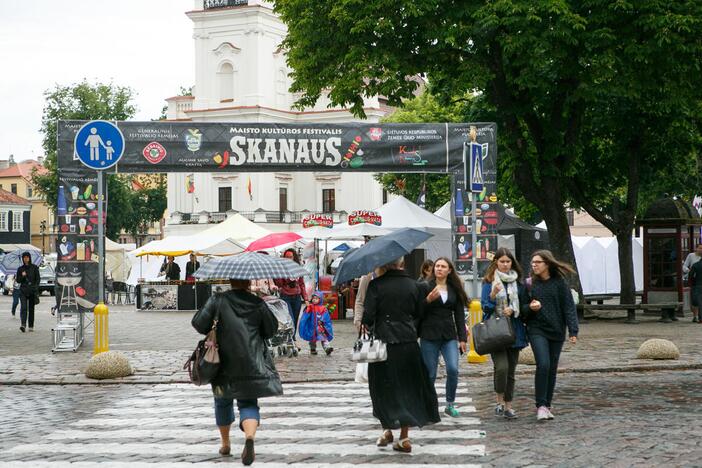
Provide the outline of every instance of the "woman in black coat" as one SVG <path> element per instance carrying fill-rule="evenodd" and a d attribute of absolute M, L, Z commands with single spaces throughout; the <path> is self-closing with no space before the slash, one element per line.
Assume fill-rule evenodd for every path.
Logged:
<path fill-rule="evenodd" d="M 219 347 L 220 369 L 218 374 L 212 382 L 215 407 L 215 419 L 221 435 L 222 446 L 219 451 L 221 455 L 230 455 L 229 431 L 234 418 L 233 399 L 237 399 L 237 405 L 240 415 L 240 429 L 245 433 L 246 441 L 241 457 L 244 465 L 250 465 L 254 459 L 254 437 L 260 421 L 258 398 L 282 395 L 282 385 L 271 355 L 264 340 L 273 336 L 277 332 L 278 322 L 263 300 L 247 291 L 251 281 L 231 279 L 231 290 L 211 297 L 200 311 L 192 318 L 192 325 L 201 334 L 208 333 L 217 319 L 217 340 Z"/>
<path fill-rule="evenodd" d="M 394 441 L 392 429 L 400 429 L 400 440 L 394 443 L 393 449 L 402 452 L 411 452 L 411 443 L 409 439 L 409 427 L 420 427 L 440 421 L 436 392 L 423 364 L 418 343 L 415 322 L 420 316 L 422 299 L 417 283 L 403 271 L 404 262 L 402 258 L 384 266 L 385 274 L 371 281 L 366 294 L 362 323 L 378 338 L 387 344 L 387 361 L 368 364 L 368 379 L 374 417 L 380 420 L 384 432 L 376 442 L 381 448 Z"/>
<path fill-rule="evenodd" d="M 434 262 L 432 275 L 427 283 L 423 284 L 424 291 L 422 299 L 425 303 L 418 334 L 421 339 L 421 351 L 422 357 L 432 383 L 436 380 L 439 355 L 442 355 L 446 364 L 446 404 L 444 412 L 451 417 L 456 417 L 460 415 L 454 404 L 458 382 L 458 370 L 459 350 L 465 354 L 467 339 L 467 330 L 465 324 L 465 308 L 468 304 L 467 296 L 462 287 L 462 282 L 457 275 L 450 260 L 442 256 Z"/>

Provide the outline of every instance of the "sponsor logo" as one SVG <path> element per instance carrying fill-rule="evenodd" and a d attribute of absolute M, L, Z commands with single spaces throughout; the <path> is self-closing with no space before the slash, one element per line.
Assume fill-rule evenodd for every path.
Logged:
<path fill-rule="evenodd" d="M 372 224 L 379 226 L 382 224 L 382 217 L 377 212 L 371 211 L 361 210 L 357 210 L 352 212 L 348 217 L 348 225 L 354 225 L 363 223 Z"/>
<path fill-rule="evenodd" d="M 166 149 L 158 142 L 151 142 L 143 148 L 142 154 L 146 160 L 152 164 L 156 164 L 162 161 L 166 157 L 167 153 Z"/>
<path fill-rule="evenodd" d="M 373 141 L 380 141 L 382 136 L 382 128 L 378 127 L 371 127 L 369 130 L 369 136 L 372 142 Z"/>
<path fill-rule="evenodd" d="M 333 228 L 333 218 L 331 215 L 317 214 L 310 214 L 303 218 L 302 223 L 303 228 L 307 228 L 317 226 L 329 228 Z"/>
<path fill-rule="evenodd" d="M 188 150 L 192 152 L 196 152 L 200 149 L 202 141 L 202 135 L 198 129 L 188 129 L 188 130 L 185 136 L 185 140 Z"/>

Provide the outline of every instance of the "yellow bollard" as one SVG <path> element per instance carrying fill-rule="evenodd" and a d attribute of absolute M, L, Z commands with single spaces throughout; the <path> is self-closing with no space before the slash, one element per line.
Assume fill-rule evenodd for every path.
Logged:
<path fill-rule="evenodd" d="M 94 331 L 95 329 L 94 338 L 94 347 L 93 354 L 95 355 L 104 352 L 109 351 L 108 330 L 108 307 L 101 301 L 94 307 Z"/>
<path fill-rule="evenodd" d="M 471 331 L 474 326 L 482 321 L 482 310 L 480 301 L 474 298 L 469 305 L 469 323 Z M 483 363 L 488 360 L 488 356 L 480 355 L 475 351 L 472 336 L 469 340 L 470 349 L 466 359 L 470 363 Z"/>

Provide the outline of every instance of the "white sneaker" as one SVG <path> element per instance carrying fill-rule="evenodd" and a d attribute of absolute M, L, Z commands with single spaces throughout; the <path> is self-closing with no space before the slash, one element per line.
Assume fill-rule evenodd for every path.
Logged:
<path fill-rule="evenodd" d="M 551 411 L 550 408 L 546 407 L 545 407 L 547 414 L 547 419 L 552 420 L 554 419 L 554 416 Z"/>
<path fill-rule="evenodd" d="M 537 413 L 536 417 L 537 421 L 549 420 L 548 413 L 549 415 L 548 409 L 544 406 L 542 406 L 537 409 Z"/>
<path fill-rule="evenodd" d="M 33 327 L 29 327 L 28 331 L 30 332 L 34 332 L 34 328 Z"/>

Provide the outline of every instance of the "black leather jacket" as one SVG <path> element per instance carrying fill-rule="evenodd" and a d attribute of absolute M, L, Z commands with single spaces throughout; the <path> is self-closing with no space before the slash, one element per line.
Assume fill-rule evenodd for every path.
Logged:
<path fill-rule="evenodd" d="M 418 283 L 402 270 L 390 270 L 369 283 L 364 304 L 363 324 L 374 330 L 375 336 L 389 344 L 416 342 L 417 336 L 415 323 L 420 317 L 420 293 Z"/>
<path fill-rule="evenodd" d="M 40 281 L 40 275 L 39 268 L 35 265 L 31 263 L 26 265 L 22 264 L 17 270 L 14 280 L 20 284 L 20 290 L 21 294 L 27 297 L 30 297 L 38 294 L 38 290 Z"/>
<path fill-rule="evenodd" d="M 247 291 L 239 290 L 231 290 L 224 293 L 213 295 L 192 319 L 192 325 L 200 334 L 205 334 L 211 329 L 217 309 L 220 315 L 217 327 L 217 336 L 221 363 L 219 373 L 212 383 L 213 394 L 217 397 L 244 399 L 251 399 L 270 396 L 283 395 L 282 385 L 271 355 L 263 339 L 272 337 L 278 329 L 278 322 L 273 314 L 261 299 Z"/>

